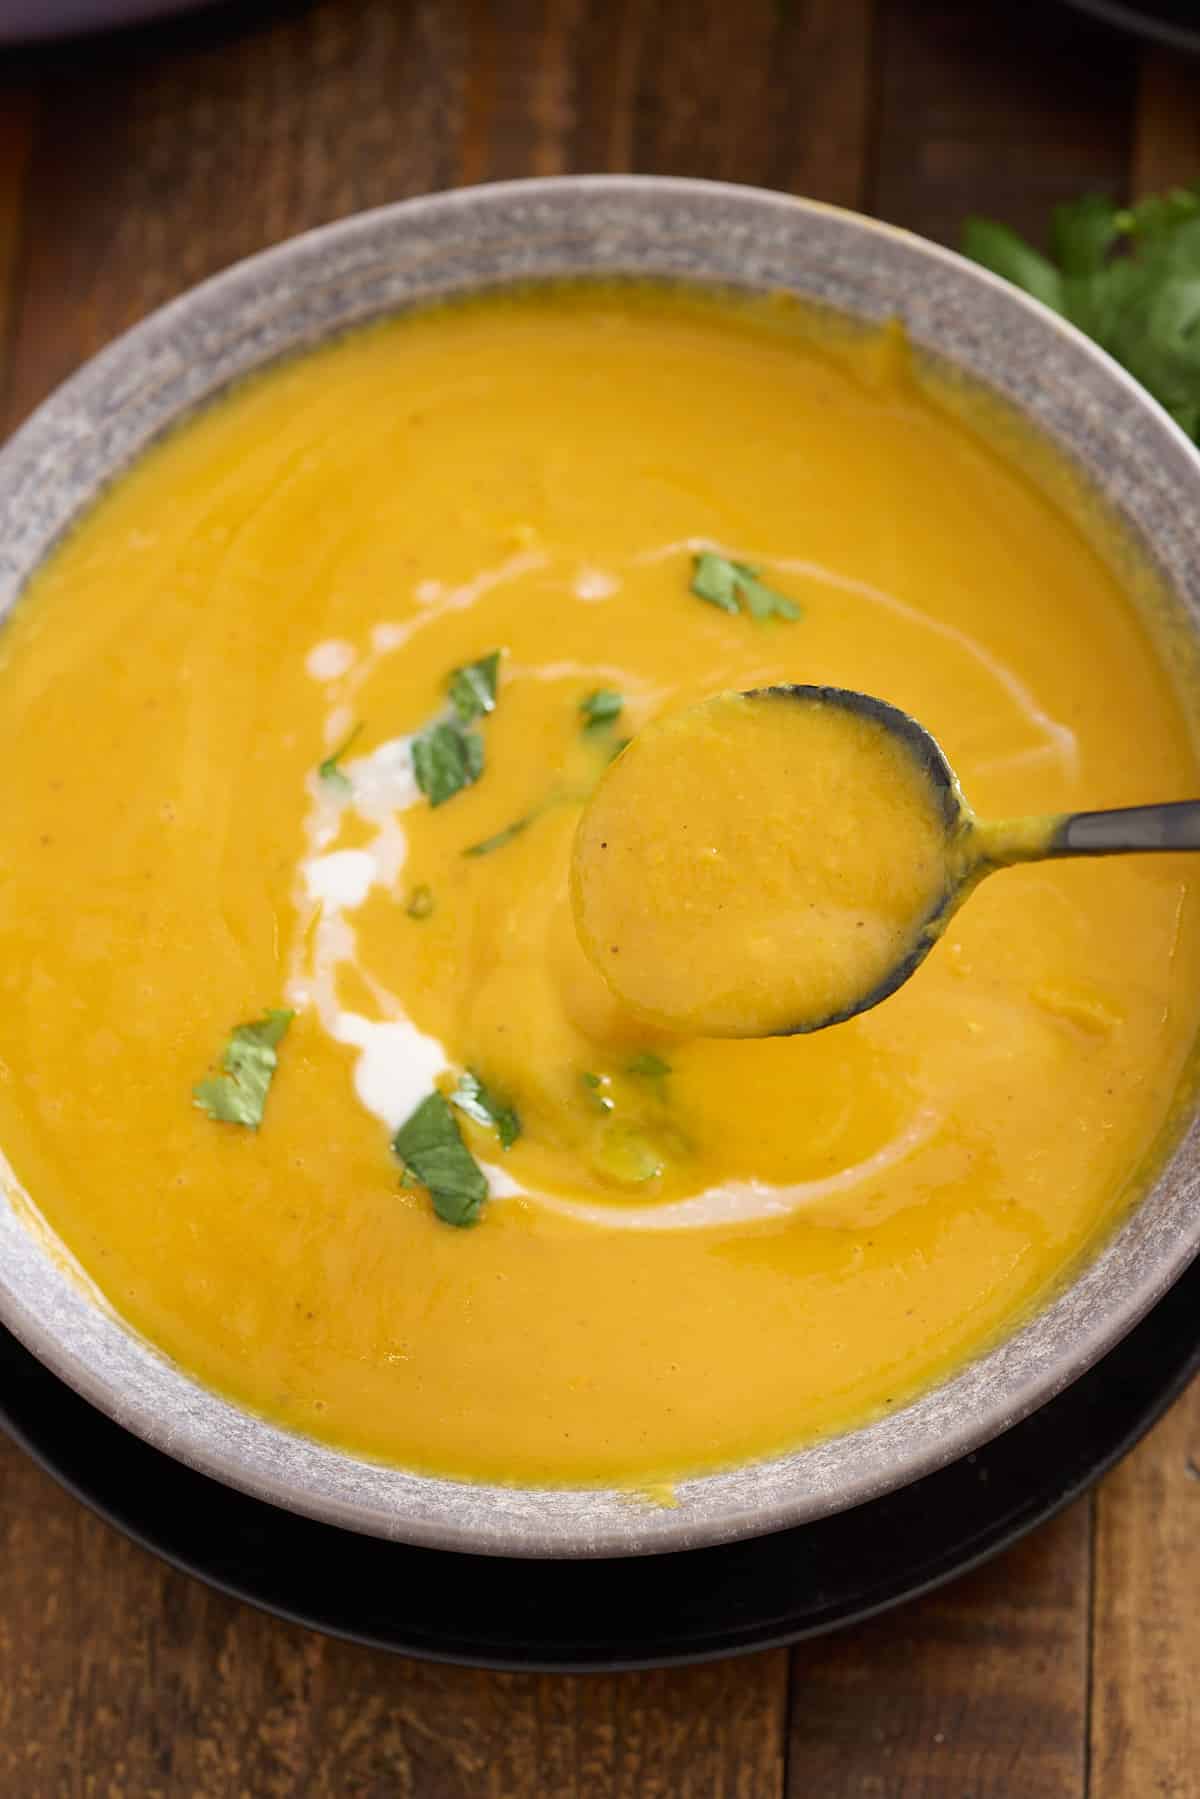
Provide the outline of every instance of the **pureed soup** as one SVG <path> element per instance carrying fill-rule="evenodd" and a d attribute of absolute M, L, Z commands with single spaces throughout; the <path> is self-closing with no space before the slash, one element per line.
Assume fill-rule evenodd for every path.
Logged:
<path fill-rule="evenodd" d="M 649 1482 L 787 1448 L 894 1406 L 993 1340 L 1051 1288 L 1135 1190 L 1172 1106 L 1200 1013 L 1200 920 L 1181 857 L 1022 867 L 987 881 L 910 984 L 878 1009 L 814 1036 L 743 1041 L 672 1037 L 623 1012 L 575 937 L 566 873 L 581 807 L 625 739 L 649 722 L 717 692 L 794 680 L 881 694 L 934 730 L 983 816 L 1173 799 L 1198 791 L 1196 760 L 1176 697 L 1131 604 L 1090 544 L 1014 465 L 913 381 L 893 343 L 821 341 L 790 307 L 623 288 L 581 288 L 476 301 L 377 327 L 251 381 L 156 448 L 112 489 L 44 568 L 0 635 L 0 1141 L 16 1182 L 122 1317 L 204 1382 L 288 1426 L 411 1468 L 517 1482 Z"/>
<path fill-rule="evenodd" d="M 576 834 L 569 880 L 579 940 L 619 1001 L 654 1024 L 691 1036 L 755 1037 L 822 1028 L 879 997 L 940 925 L 955 896 L 958 872 L 971 864 L 958 845 L 971 838 L 908 742 L 879 718 L 829 698 L 830 689 L 791 687 L 719 694 L 643 729 L 610 766 L 585 810 Z"/>

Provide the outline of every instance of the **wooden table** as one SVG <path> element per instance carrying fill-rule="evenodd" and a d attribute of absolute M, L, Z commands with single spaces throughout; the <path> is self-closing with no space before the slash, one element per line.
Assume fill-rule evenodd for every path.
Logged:
<path fill-rule="evenodd" d="M 1200 174 L 1200 65 L 1136 46 L 1045 0 L 505 0 L 345 0 L 266 5 L 244 2 L 171 27 L 0 58 L 0 423 L 10 428 L 87 355 L 182 287 L 282 236 L 363 207 L 463 182 L 574 170 L 649 170 L 761 183 L 855 206 L 952 242 L 968 209 L 991 211 L 1041 236 L 1052 204 L 1093 186 L 1124 194 Z M 90 1516 L 6 1442 L 0 1442 L 0 1795 L 49 1796 L 500 1796 L 595 1799 L 1194 1799 L 1200 1792 L 1200 1394 L 1193 1391 L 1103 1488 L 994 1564 L 924 1601 L 837 1639 L 697 1669 L 615 1677 L 503 1676 L 422 1666 L 334 1642 L 256 1614 L 171 1571 Z"/>

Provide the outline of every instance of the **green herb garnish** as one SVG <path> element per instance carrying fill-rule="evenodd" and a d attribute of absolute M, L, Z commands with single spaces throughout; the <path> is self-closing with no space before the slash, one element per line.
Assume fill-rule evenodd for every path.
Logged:
<path fill-rule="evenodd" d="M 345 792 L 351 791 L 351 783 L 339 765 L 363 731 L 364 723 L 359 721 L 338 748 L 318 765 L 318 777 Z"/>
<path fill-rule="evenodd" d="M 437 1091 L 423 1100 L 393 1136 L 393 1150 L 405 1165 L 405 1170 L 428 1190 L 436 1215 L 451 1226 L 466 1227 L 475 1224 L 489 1192 L 484 1174 L 467 1148 L 448 1100 Z"/>
<path fill-rule="evenodd" d="M 597 1111 L 607 1113 L 613 1110 L 614 1100 L 606 1090 L 610 1084 L 607 1078 L 590 1071 L 582 1071 L 579 1078 L 587 1099 L 592 1108 Z"/>
<path fill-rule="evenodd" d="M 652 1079 L 664 1078 L 672 1072 L 672 1066 L 654 1052 L 642 1052 L 630 1059 L 625 1065 L 626 1073 Z"/>
<path fill-rule="evenodd" d="M 731 614 L 736 614 L 744 608 L 757 620 L 764 621 L 773 617 L 796 621 L 802 614 L 797 603 L 778 593 L 759 579 L 759 569 L 731 560 L 712 552 L 694 554 L 690 591 L 696 596 Z"/>
<path fill-rule="evenodd" d="M 500 657 L 500 652 L 496 651 L 475 662 L 455 669 L 449 678 L 448 689 L 451 704 L 463 724 L 468 724 L 492 711 L 495 705 Z"/>
<path fill-rule="evenodd" d="M 434 911 L 434 898 L 432 890 L 428 884 L 421 883 L 412 890 L 405 906 L 405 911 L 408 917 L 419 921 L 427 919 Z"/>
<path fill-rule="evenodd" d="M 478 780 L 484 765 L 483 737 L 467 726 L 494 710 L 500 658 L 499 650 L 475 662 L 452 670 L 447 686 L 454 717 L 436 721 L 412 739 L 411 751 L 414 774 L 418 787 L 435 808 Z"/>
<path fill-rule="evenodd" d="M 505 846 L 524 831 L 534 820 L 538 814 L 534 812 L 519 818 L 491 836 L 466 847 L 461 854 L 470 857 L 478 857 L 486 855 Z"/>
<path fill-rule="evenodd" d="M 503 1148 L 508 1150 L 521 1134 L 521 1123 L 516 1108 L 502 1100 L 484 1084 L 473 1070 L 468 1069 L 461 1077 L 451 1097 L 454 1104 L 475 1122 L 494 1129 Z"/>
<path fill-rule="evenodd" d="M 606 727 L 615 721 L 622 711 L 624 703 L 623 696 L 615 690 L 597 689 L 585 696 L 578 704 L 584 730 L 592 730 Z"/>
<path fill-rule="evenodd" d="M 439 721 L 413 739 L 411 749 L 413 769 L 417 785 L 433 807 L 437 807 L 477 780 L 482 772 L 484 756 L 482 739 L 477 732 L 464 729 L 455 721 Z"/>
<path fill-rule="evenodd" d="M 289 1028 L 295 1012 L 288 1009 L 267 1010 L 261 1019 L 235 1028 L 223 1052 L 220 1073 L 207 1077 L 193 1087 L 193 1103 L 212 1119 L 257 1129 L 262 1120 L 266 1098 L 278 1063 L 277 1048 Z"/>
<path fill-rule="evenodd" d="M 1057 208 L 1052 221 L 1052 255 L 1044 256 L 1003 223 L 983 218 L 968 219 L 962 243 L 966 255 L 1038 298 L 1087 333 L 1139 380 L 1188 434 L 1200 442 L 1200 183 L 1146 199 L 1131 208 L 1120 208 L 1103 196 L 1093 195 Z"/>

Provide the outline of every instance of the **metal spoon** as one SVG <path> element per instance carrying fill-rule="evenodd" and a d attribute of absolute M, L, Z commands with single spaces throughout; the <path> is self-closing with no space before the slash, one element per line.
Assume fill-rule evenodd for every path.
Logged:
<path fill-rule="evenodd" d="M 745 1037 L 808 1033 L 853 1017 L 894 993 L 919 967 L 950 919 L 984 877 L 1014 863 L 1059 857 L 1200 848 L 1200 800 L 1098 812 L 977 821 L 939 744 L 915 719 L 889 703 L 850 689 L 780 684 L 741 694 L 720 694 L 648 726 L 610 765 L 579 821 L 573 852 L 570 892 L 580 944 L 623 1008 L 649 1025 L 682 1035 Z"/>
<path fill-rule="evenodd" d="M 850 689 L 789 683 L 750 691 L 746 699 L 784 698 L 803 704 L 833 705 L 875 721 L 903 742 L 927 777 L 945 821 L 948 883 L 936 908 L 920 924 L 914 947 L 873 988 L 854 1003 L 821 1020 L 798 1027 L 802 1032 L 827 1027 L 874 1007 L 904 984 L 924 961 L 950 919 L 983 878 L 1006 866 L 1045 859 L 1200 849 L 1200 799 L 1106 810 L 985 820 L 975 818 L 953 770 L 936 739 L 909 714 L 883 700 Z"/>

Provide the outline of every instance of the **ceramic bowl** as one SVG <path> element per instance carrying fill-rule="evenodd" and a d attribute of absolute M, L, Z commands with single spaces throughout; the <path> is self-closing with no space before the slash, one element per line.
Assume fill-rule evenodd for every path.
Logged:
<path fill-rule="evenodd" d="M 629 274 L 795 292 L 863 321 L 900 315 L 919 350 L 989 388 L 1056 443 L 1159 571 L 1180 644 L 1200 643 L 1200 456 L 1160 409 L 1111 360 L 1050 312 L 950 252 L 858 216 L 762 191 L 681 180 L 616 176 L 535 181 L 467 190 L 402 203 L 301 236 L 224 273 L 164 308 L 104 351 L 55 393 L 0 453 L 0 615 L 71 520 L 159 433 L 246 372 L 371 318 L 448 295 L 539 277 Z M 675 1510 L 635 1504 L 619 1491 L 509 1488 L 429 1478 L 351 1457 L 254 1417 L 198 1385 L 98 1304 L 13 1196 L 0 1198 L 0 1319 L 58 1375 L 121 1424 L 198 1469 L 262 1498 L 344 1527 L 435 1547 L 528 1556 L 624 1555 L 704 1545 L 793 1525 L 874 1498 L 970 1451 L 1049 1399 L 1121 1338 L 1184 1269 L 1200 1243 L 1199 1128 L 1188 1122 L 1152 1191 L 1071 1284 L 1024 1327 L 940 1386 L 875 1423 L 772 1460 L 680 1482 Z"/>

